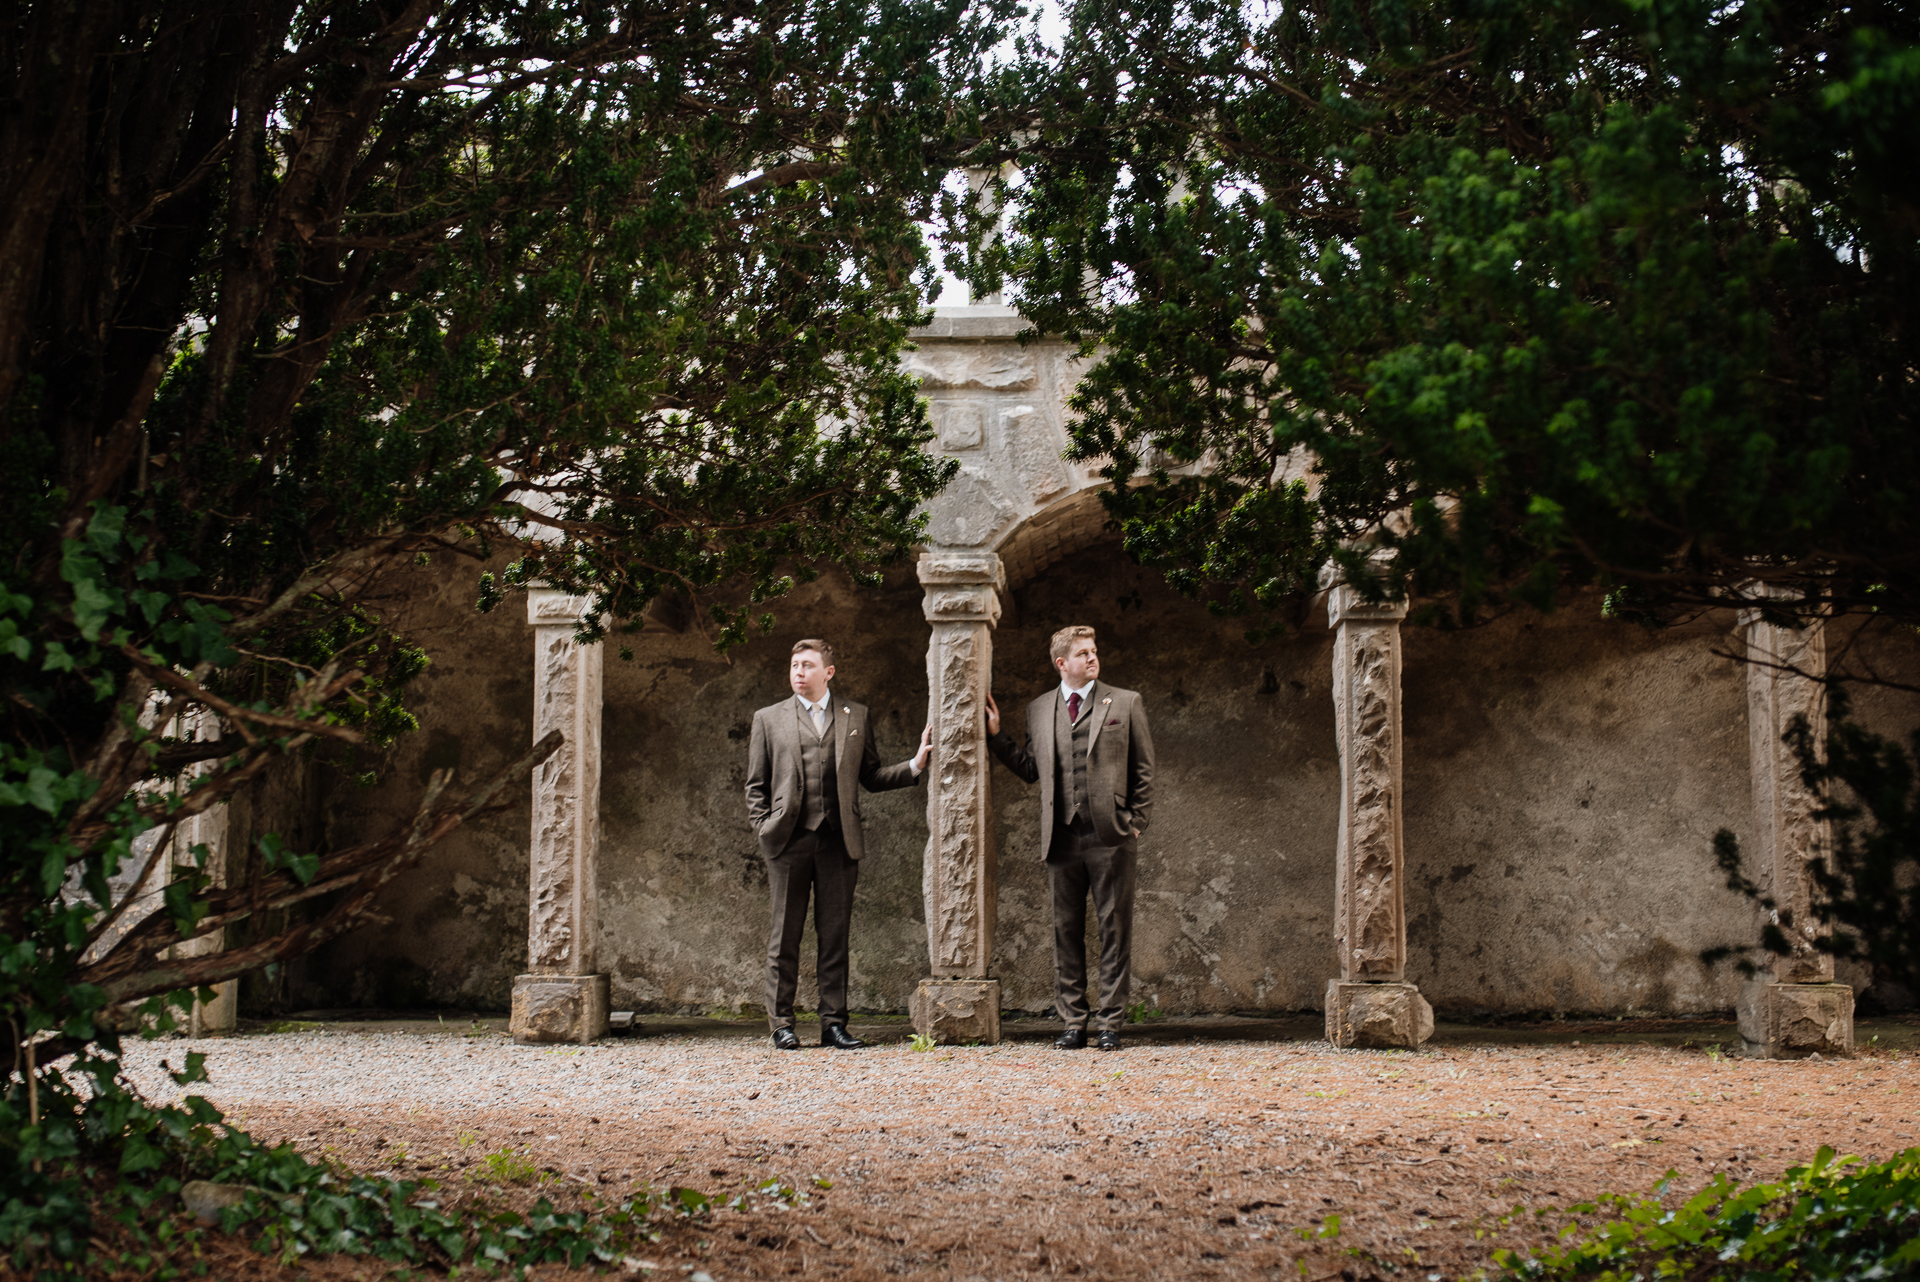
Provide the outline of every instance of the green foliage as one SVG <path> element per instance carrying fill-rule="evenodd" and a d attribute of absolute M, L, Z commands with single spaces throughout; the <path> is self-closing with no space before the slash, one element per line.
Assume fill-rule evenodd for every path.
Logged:
<path fill-rule="evenodd" d="M 479 1175 L 487 1179 L 505 1184 L 524 1184 L 533 1182 L 541 1176 L 542 1172 L 528 1150 L 517 1150 L 507 1147 L 485 1155 L 482 1160 Z"/>
<path fill-rule="evenodd" d="M 868 580 L 920 536 L 919 510 L 954 470 L 925 452 L 931 426 L 897 357 L 922 310 L 929 264 L 919 228 L 949 168 L 984 132 L 965 95 L 1012 2 L 615 7 L 494 0 L 468 6 L 148 1 L 87 7 L 30 0 L 9 17 L 5 99 L 31 105 L 0 117 L 0 234 L 10 251 L 0 286 L 0 694 L 0 1016 L 9 1035 L 0 1142 L 0 1245 L 45 1260 L 73 1260 L 87 1248 L 88 1172 L 151 1171 L 163 1146 L 216 1124 L 204 1108 L 151 1111 L 119 1080 L 116 1030 L 145 1019 L 163 1030 L 198 988 L 317 946 L 366 920 L 379 887 L 553 751 L 552 741 L 485 781 L 434 775 L 415 822 L 350 849 L 305 850 L 268 835 L 216 879 L 177 828 L 305 754 L 367 779 L 347 749 L 377 749 L 416 727 L 405 694 L 431 660 L 405 611 L 419 565 L 518 556 L 513 572 L 477 585 L 483 607 L 536 577 L 591 598 L 587 637 L 633 629 L 660 591 L 705 594 L 721 646 L 764 624 L 767 602 L 828 563 Z M 389 1196 L 344 1185 L 313 1204 L 313 1244 Z M 175 946 L 217 928 L 247 947 L 186 955 Z"/>
<path fill-rule="evenodd" d="M 1329 575 L 1376 597 L 1427 596 L 1430 617 L 1467 620 L 1511 600 L 1549 608 L 1567 583 L 1616 589 L 1617 610 L 1650 622 L 1758 579 L 1848 608 L 1920 619 L 1910 481 L 1916 458 L 1914 333 L 1920 195 L 1910 157 L 1920 150 L 1920 26 L 1910 8 L 1691 0 L 1285 5 L 1088 0 L 1076 6 L 1048 121 L 1020 143 L 1011 235 L 971 259 L 981 285 L 1009 275 L 1037 328 L 1080 339 L 1096 362 L 1076 393 L 1071 457 L 1104 461 L 1127 548 L 1218 610 L 1284 629 Z"/>
<path fill-rule="evenodd" d="M 542 1197 L 526 1215 L 478 1202 L 450 1208 L 435 1182 L 362 1176 L 304 1158 L 289 1146 L 265 1147 L 226 1123 L 205 1099 L 190 1095 L 180 1107 L 154 1108 L 125 1093 L 112 1093 L 81 1116 L 65 1115 L 42 1135 L 31 1157 L 43 1163 L 31 1190 L 15 1190 L 0 1207 L 0 1258 L 44 1276 L 86 1276 L 109 1266 L 146 1270 L 159 1278 L 185 1275 L 174 1255 L 180 1192 L 186 1179 L 204 1179 L 247 1187 L 245 1199 L 221 1212 L 221 1232 L 244 1234 L 254 1250 L 289 1261 L 311 1254 L 346 1253 L 435 1269 L 472 1265 L 515 1272 L 538 1263 L 564 1262 L 573 1267 L 615 1263 L 636 1246 L 659 1239 L 659 1224 L 702 1215 L 712 1202 L 694 1189 L 638 1190 L 616 1205 L 588 1195 L 589 1210 L 562 1212 Z M 523 1184 L 552 1178 L 524 1155 L 503 1150 L 486 1158 L 503 1183 Z M 185 1070 L 172 1076 L 182 1086 L 204 1079 L 201 1054 L 189 1053 Z M 72 1123 L 93 1141 L 72 1142 Z M 103 1166 L 100 1155 L 118 1151 L 118 1160 Z"/>
<path fill-rule="evenodd" d="M 1341 1218 L 1337 1213 L 1325 1217 L 1324 1222 L 1317 1227 L 1302 1226 L 1295 1229 L 1296 1236 L 1307 1242 L 1339 1239 L 1341 1231 Z"/>
<path fill-rule="evenodd" d="M 1576 1224 L 1564 1231 L 1569 1244 L 1527 1260 L 1505 1250 L 1494 1251 L 1494 1262 L 1511 1279 L 1591 1277 L 1607 1282 L 1617 1279 L 1707 1276 L 1743 1281 L 1787 1277 L 1822 1280 L 1901 1277 L 1920 1272 L 1920 1149 L 1910 1149 L 1885 1162 L 1862 1165 L 1823 1146 L 1810 1164 L 1789 1169 L 1780 1181 L 1741 1188 L 1723 1172 L 1675 1209 L 1657 1199 L 1613 1195 L 1567 1208 L 1577 1215 L 1609 1217 L 1603 1225 L 1583 1233 Z"/>
<path fill-rule="evenodd" d="M 918 1053 L 930 1052 L 937 1049 L 938 1044 L 936 1039 L 929 1035 L 915 1032 L 910 1039 L 909 1044 L 911 1050 Z"/>

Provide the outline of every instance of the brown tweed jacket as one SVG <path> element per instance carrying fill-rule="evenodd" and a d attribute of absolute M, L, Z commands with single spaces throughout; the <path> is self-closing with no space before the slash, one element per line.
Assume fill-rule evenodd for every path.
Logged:
<path fill-rule="evenodd" d="M 1138 693 L 1096 682 L 1080 716 L 1097 718 L 1089 728 L 1088 787 L 1095 831 L 1103 845 L 1113 846 L 1147 831 L 1151 816 L 1154 754 L 1143 701 Z M 1043 857 L 1048 849 L 1059 799 L 1055 795 L 1055 717 L 1064 700 L 1059 685 L 1027 705 L 1025 746 L 1018 745 L 1005 730 L 989 739 L 989 748 L 1003 764 L 1026 782 L 1041 784 L 1041 846 Z"/>

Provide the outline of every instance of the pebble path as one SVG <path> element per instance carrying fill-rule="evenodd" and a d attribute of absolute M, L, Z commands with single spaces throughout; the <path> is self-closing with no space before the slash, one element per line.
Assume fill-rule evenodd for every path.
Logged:
<path fill-rule="evenodd" d="M 1913 1146 L 1920 1131 L 1920 1073 L 1914 1057 L 1887 1052 L 1828 1063 L 1761 1063 L 1664 1045 L 1468 1045 L 1417 1052 L 1339 1051 L 1322 1041 L 1183 1036 L 1176 1026 L 1154 1028 L 1116 1055 L 1053 1051 L 1039 1030 L 998 1046 L 911 1051 L 898 1025 L 855 1031 L 887 1042 L 859 1052 L 777 1052 L 750 1029 L 628 1035 L 585 1047 L 518 1047 L 492 1022 L 392 1030 L 369 1026 L 130 1045 L 128 1071 L 153 1099 L 177 1094 L 160 1064 L 201 1050 L 212 1079 L 198 1089 L 261 1137 L 336 1156 L 359 1169 L 478 1180 L 488 1152 L 522 1152 L 550 1172 L 557 1188 L 613 1193 L 637 1183 L 679 1184 L 746 1199 L 699 1231 L 663 1243 L 658 1268 L 728 1278 L 831 1277 L 1276 1277 L 1367 1275 L 1370 1261 L 1419 1262 L 1413 1278 L 1471 1276 L 1495 1245 L 1544 1245 L 1562 1220 L 1500 1223 L 1516 1206 L 1559 1206 L 1606 1191 L 1645 1193 L 1671 1168 L 1681 1193 L 1723 1170 L 1743 1179 L 1774 1177 L 1824 1144 L 1872 1158 Z M 754 1193 L 770 1178 L 799 1193 L 797 1209 Z M 1338 1241 L 1316 1237 L 1339 1215 Z"/>

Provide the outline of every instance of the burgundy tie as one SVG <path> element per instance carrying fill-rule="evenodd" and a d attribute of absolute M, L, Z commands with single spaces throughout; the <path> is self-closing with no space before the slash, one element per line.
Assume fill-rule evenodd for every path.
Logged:
<path fill-rule="evenodd" d="M 1071 692 L 1068 698 L 1068 706 L 1070 723 L 1077 721 L 1081 704 L 1081 695 L 1077 692 Z"/>

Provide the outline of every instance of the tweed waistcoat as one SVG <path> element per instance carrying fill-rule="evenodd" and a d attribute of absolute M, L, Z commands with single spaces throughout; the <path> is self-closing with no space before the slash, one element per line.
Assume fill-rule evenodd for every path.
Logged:
<path fill-rule="evenodd" d="M 797 827 L 804 831 L 837 830 L 841 827 L 834 745 L 835 738 L 832 700 L 828 699 L 824 735 L 815 732 L 811 715 L 796 698 L 793 703 L 799 729 L 804 794 Z"/>
<path fill-rule="evenodd" d="M 1091 724 L 1091 690 L 1087 702 L 1081 709 L 1081 715 L 1077 722 L 1069 724 L 1065 698 L 1056 699 L 1054 720 L 1056 823 L 1069 826 L 1077 817 L 1091 818 L 1087 764 Z"/>

